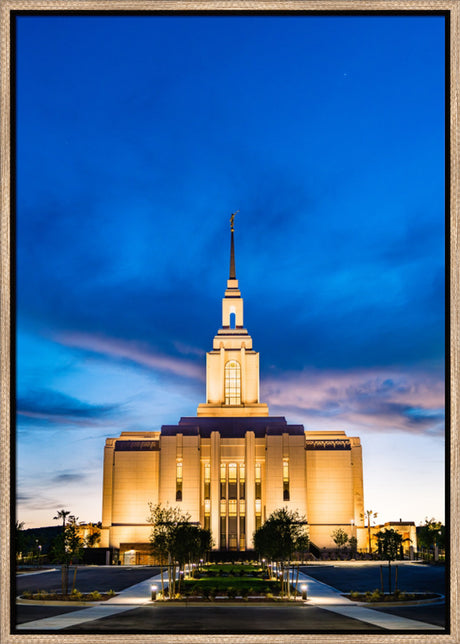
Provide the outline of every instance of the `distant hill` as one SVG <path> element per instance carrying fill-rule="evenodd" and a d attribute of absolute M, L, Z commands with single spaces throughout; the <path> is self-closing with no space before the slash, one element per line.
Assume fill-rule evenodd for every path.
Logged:
<path fill-rule="evenodd" d="M 62 526 L 57 525 L 53 526 L 34 528 L 25 529 L 22 531 L 26 544 L 32 549 L 38 540 L 38 545 L 42 545 L 42 554 L 47 554 L 53 541 L 62 531 Z"/>

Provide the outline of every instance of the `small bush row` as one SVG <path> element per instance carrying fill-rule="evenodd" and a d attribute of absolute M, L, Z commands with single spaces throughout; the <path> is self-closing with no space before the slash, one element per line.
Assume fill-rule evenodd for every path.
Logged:
<path fill-rule="evenodd" d="M 76 589 L 73 589 L 71 593 L 67 595 L 63 595 L 60 593 L 54 592 L 50 592 L 43 590 L 39 590 L 35 593 L 28 591 L 24 591 L 21 596 L 24 599 L 56 601 L 100 601 L 109 599 L 117 594 L 112 589 L 104 593 L 95 590 L 89 593 L 83 593 Z"/>

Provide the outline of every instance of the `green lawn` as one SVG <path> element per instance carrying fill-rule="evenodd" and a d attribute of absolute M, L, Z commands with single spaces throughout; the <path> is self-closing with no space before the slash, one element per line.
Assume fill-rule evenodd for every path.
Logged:
<path fill-rule="evenodd" d="M 201 595 L 205 596 L 220 595 L 247 596 L 272 594 L 273 596 L 279 595 L 281 586 L 280 582 L 272 580 L 268 580 L 255 577 L 248 577 L 231 576 L 227 577 L 204 577 L 200 579 L 187 579 L 181 582 L 181 594 L 188 595 Z"/>

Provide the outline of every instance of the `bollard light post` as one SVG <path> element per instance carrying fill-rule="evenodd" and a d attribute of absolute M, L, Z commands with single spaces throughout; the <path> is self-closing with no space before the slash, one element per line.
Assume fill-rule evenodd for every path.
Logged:
<path fill-rule="evenodd" d="M 302 584 L 300 587 L 302 594 L 302 600 L 307 600 L 307 586 L 306 584 Z"/>
<path fill-rule="evenodd" d="M 152 585 L 150 586 L 151 594 L 151 599 L 152 601 L 156 601 L 156 597 L 158 588 L 156 585 Z"/>

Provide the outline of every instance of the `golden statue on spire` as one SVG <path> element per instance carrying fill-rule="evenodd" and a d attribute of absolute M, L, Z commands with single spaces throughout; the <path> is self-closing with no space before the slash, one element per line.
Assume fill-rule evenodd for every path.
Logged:
<path fill-rule="evenodd" d="M 230 225 L 231 223 L 231 232 L 234 232 L 234 221 L 235 215 L 240 211 L 238 210 L 231 214 Z"/>

